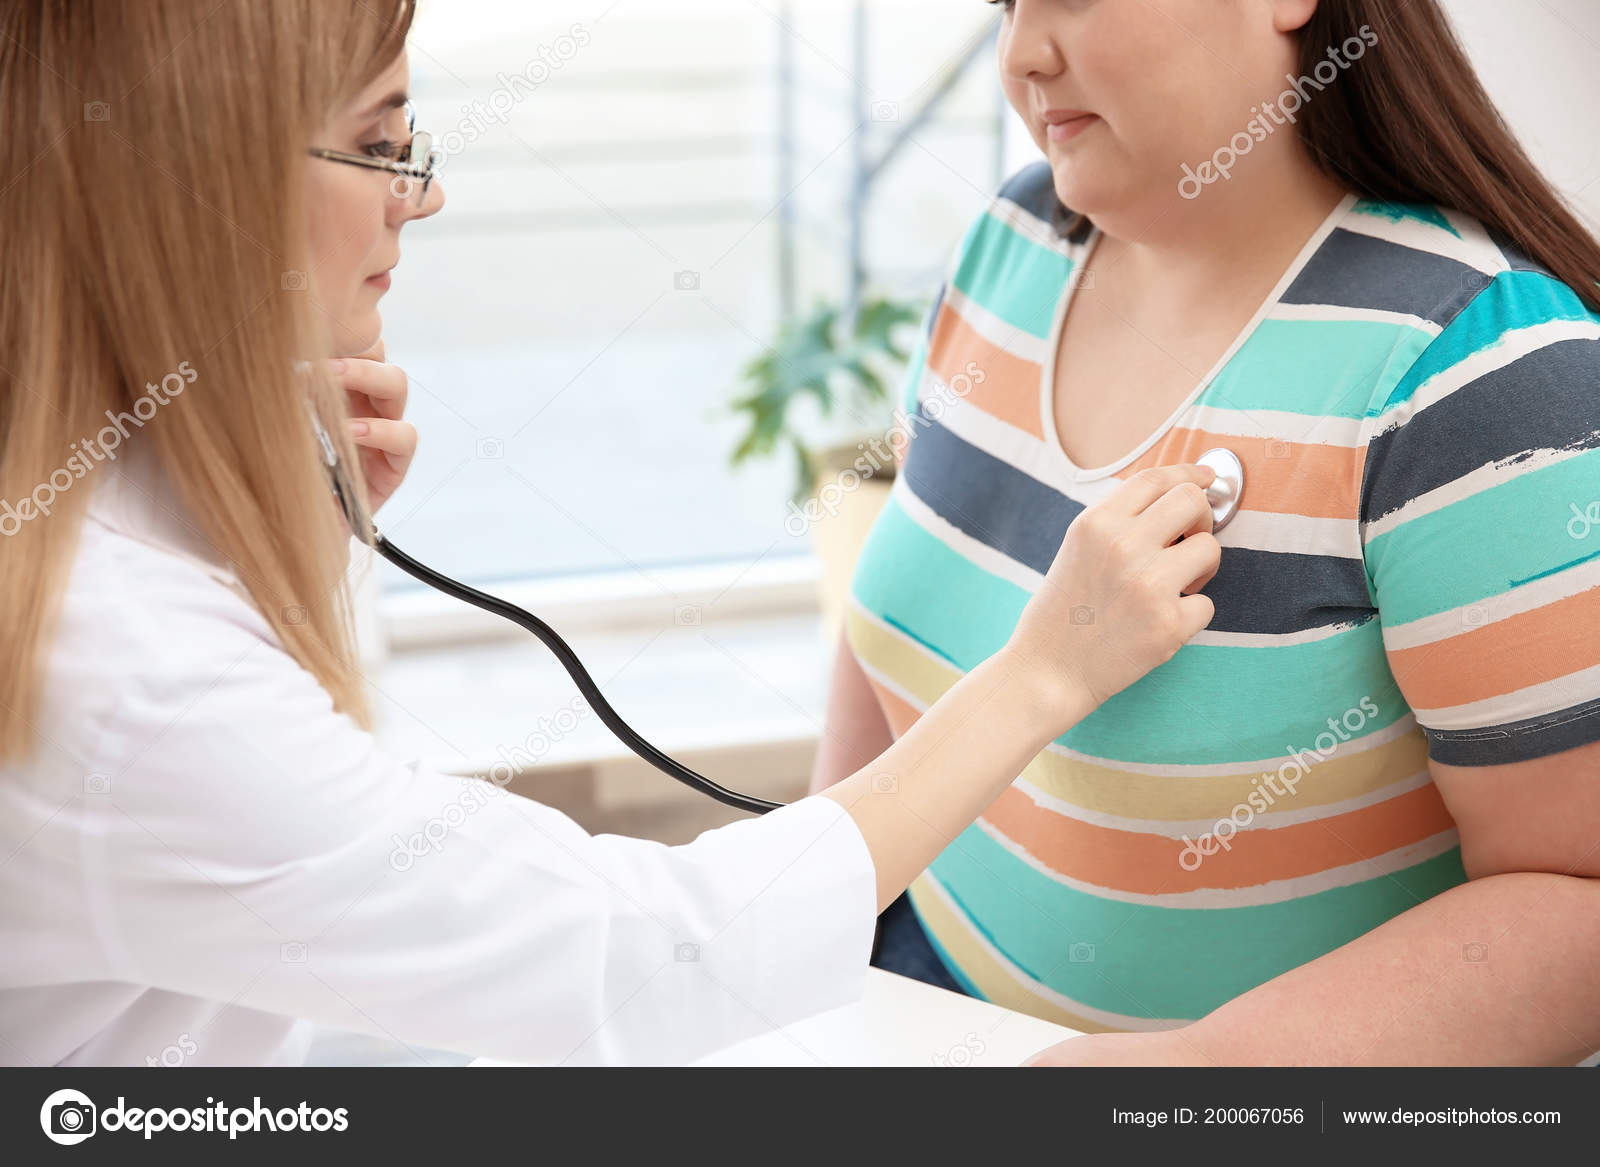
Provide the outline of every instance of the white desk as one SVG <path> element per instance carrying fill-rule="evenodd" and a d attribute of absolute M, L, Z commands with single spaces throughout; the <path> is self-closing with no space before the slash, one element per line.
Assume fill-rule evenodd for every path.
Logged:
<path fill-rule="evenodd" d="M 862 1000 L 722 1050 L 691 1064 L 699 1066 L 1016 1066 L 1051 1044 L 1079 1035 L 1077 1031 L 877 969 L 869 968 Z"/>
<path fill-rule="evenodd" d="M 863 997 L 856 1002 L 720 1050 L 689 1065 L 708 1067 L 757 1066 L 917 1066 L 926 1067 L 1017 1066 L 1045 1047 L 1081 1034 L 1077 1031 L 875 968 L 868 968 Z M 469 1064 L 482 1067 L 519 1064 L 479 1057 Z"/>

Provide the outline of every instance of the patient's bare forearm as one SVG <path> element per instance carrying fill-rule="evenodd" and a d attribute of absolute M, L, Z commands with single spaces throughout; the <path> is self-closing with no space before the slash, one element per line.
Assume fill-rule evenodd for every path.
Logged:
<path fill-rule="evenodd" d="M 1094 703 L 1069 681 L 1043 676 L 1009 651 L 1001 651 L 968 673 L 875 761 L 820 794 L 844 805 L 856 822 L 875 860 L 879 911 L 892 902 L 921 871 L 1010 784 L 1036 754 L 1091 711 Z"/>

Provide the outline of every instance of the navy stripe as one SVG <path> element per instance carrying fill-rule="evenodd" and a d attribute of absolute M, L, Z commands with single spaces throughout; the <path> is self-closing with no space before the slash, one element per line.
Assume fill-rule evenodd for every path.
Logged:
<path fill-rule="evenodd" d="M 931 511 L 966 535 L 1042 575 L 1048 572 L 1071 521 L 1085 509 L 1082 504 L 966 441 L 919 409 L 915 435 L 901 471 L 908 487 Z M 1209 629 L 1226 632 L 1283 635 L 1334 625 L 1356 625 L 1374 614 L 1361 559 L 1224 547 L 1218 573 L 1202 591 L 1213 600 L 1215 614 Z"/>
<path fill-rule="evenodd" d="M 1057 224 L 1063 209 L 1055 192 L 1053 174 L 1048 161 L 1040 161 L 1029 165 L 1008 179 L 1001 187 L 998 195 L 1016 204 L 1045 224 Z"/>
<path fill-rule="evenodd" d="M 1425 409 L 1398 428 L 1373 437 L 1369 442 L 1360 511 L 1363 523 L 1379 519 L 1429 491 L 1445 485 L 1486 464 L 1511 460 L 1537 449 L 1578 450 L 1600 447 L 1600 340 L 1586 339 L 1555 342 L 1474 380 Z"/>
<path fill-rule="evenodd" d="M 1531 258 L 1513 243 L 1508 236 L 1496 229 L 1484 224 L 1485 232 L 1504 256 L 1510 270 L 1535 272 L 1553 276 L 1549 269 Z"/>
<path fill-rule="evenodd" d="M 1481 766 L 1518 763 L 1600 741 L 1600 697 L 1555 713 L 1486 727 L 1451 731 L 1423 728 L 1429 742 L 1429 757 L 1443 764 L 1461 766 Z"/>
<path fill-rule="evenodd" d="M 1328 305 L 1409 314 L 1445 326 L 1489 279 L 1476 269 L 1449 258 L 1337 227 L 1326 239 L 1281 298 L 1285 304 Z"/>

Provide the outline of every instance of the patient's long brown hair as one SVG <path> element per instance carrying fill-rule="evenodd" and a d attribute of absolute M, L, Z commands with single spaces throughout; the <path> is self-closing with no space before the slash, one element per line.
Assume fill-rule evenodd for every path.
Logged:
<path fill-rule="evenodd" d="M 1300 72 L 1308 75 L 1327 52 L 1369 25 L 1378 44 L 1301 110 L 1300 134 L 1320 168 L 1362 195 L 1386 201 L 1436 204 L 1471 215 L 1572 288 L 1592 310 L 1600 310 L 1600 244 L 1530 160 L 1487 95 L 1437 0 L 1319 0 L 1316 12 L 1301 32 Z"/>
<path fill-rule="evenodd" d="M 70 462 L 77 442 L 91 437 L 175 371 L 186 377 L 180 394 L 129 438 L 150 445 L 204 538 L 236 572 L 288 650 L 331 693 L 336 707 L 367 725 L 369 706 L 356 662 L 344 573 L 348 536 L 331 502 L 305 408 L 309 382 L 294 361 L 328 354 L 328 340 L 306 278 L 318 258 L 307 253 L 304 169 L 312 136 L 336 109 L 397 58 L 412 20 L 412 0 L 278 0 L 217 4 L 212 0 L 9 0 L 0 7 L 0 499 L 15 507 Z M 33 752 L 43 666 L 86 503 L 102 467 L 56 495 L 51 515 L 6 523 L 0 558 L 0 760 L 22 759 Z M 309 384 L 310 399 L 352 466 L 341 392 L 320 378 Z"/>

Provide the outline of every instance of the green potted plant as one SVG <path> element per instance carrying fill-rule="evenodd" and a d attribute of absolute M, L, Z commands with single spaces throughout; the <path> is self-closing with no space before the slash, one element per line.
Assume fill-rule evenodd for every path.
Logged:
<path fill-rule="evenodd" d="M 895 470 L 892 457 L 866 456 L 864 447 L 884 451 L 912 343 L 908 335 L 923 316 L 923 306 L 911 301 L 879 298 L 861 303 L 852 320 L 842 306 L 825 303 L 783 325 L 770 348 L 747 363 L 741 370 L 740 392 L 731 405 L 749 424 L 730 456 L 733 466 L 786 449 L 795 457 L 796 475 L 787 529 L 805 528 L 823 565 L 821 592 L 824 634 L 830 643 L 837 634 L 843 599 L 861 545 L 888 492 Z M 813 439 L 804 420 L 809 404 L 833 440 Z"/>

